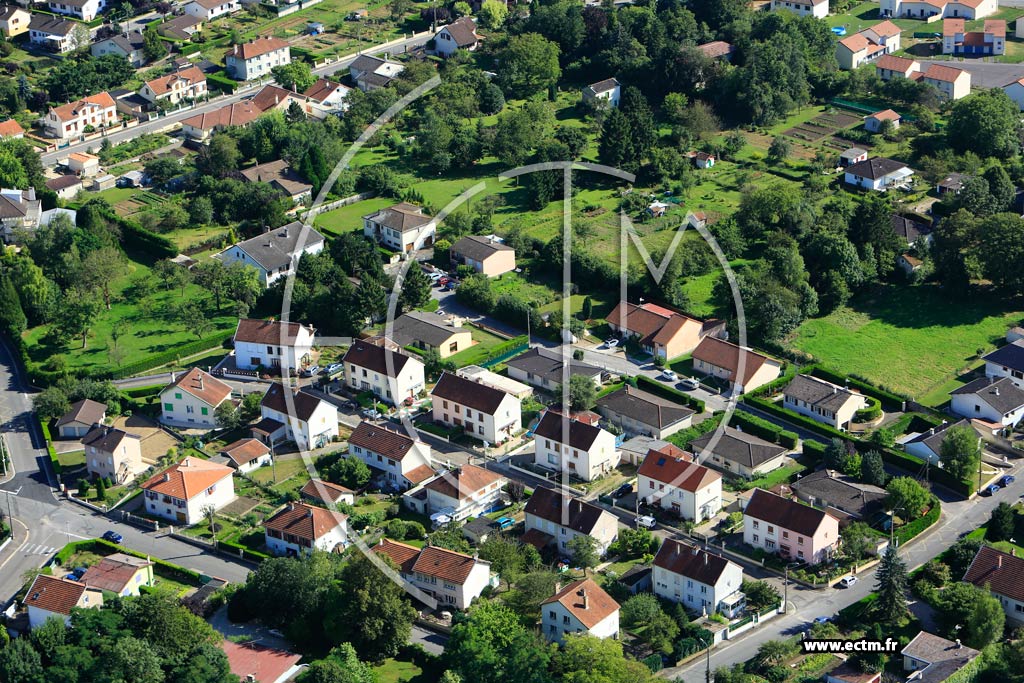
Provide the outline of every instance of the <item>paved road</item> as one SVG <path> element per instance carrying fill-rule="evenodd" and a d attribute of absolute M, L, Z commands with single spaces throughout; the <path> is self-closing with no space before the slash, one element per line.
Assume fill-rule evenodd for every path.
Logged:
<path fill-rule="evenodd" d="M 796 433 L 802 441 L 816 441 L 827 445 L 829 441 L 827 438 L 816 432 L 811 431 L 801 426 L 768 413 L 744 403 L 738 403 L 737 409 L 780 425 L 788 430 Z"/>
<path fill-rule="evenodd" d="M 1024 76 L 1024 64 L 1018 64 L 991 62 L 985 62 L 971 59 L 955 60 L 937 60 L 921 59 L 922 69 L 931 64 L 957 67 L 971 73 L 971 87 L 992 88 L 1001 87 L 1019 78 Z M 1020 6 L 1024 7 L 1024 0 L 1020 0 Z"/>

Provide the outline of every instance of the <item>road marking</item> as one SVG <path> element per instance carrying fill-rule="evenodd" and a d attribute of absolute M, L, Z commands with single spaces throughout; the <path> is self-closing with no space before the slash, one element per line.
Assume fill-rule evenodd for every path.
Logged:
<path fill-rule="evenodd" d="M 0 569 L 1 569 L 14 558 L 17 553 L 27 544 L 31 534 L 28 527 L 18 519 L 12 518 L 12 522 L 17 522 L 25 531 L 26 536 L 25 539 L 19 548 L 13 552 L 2 562 L 0 562 Z"/>

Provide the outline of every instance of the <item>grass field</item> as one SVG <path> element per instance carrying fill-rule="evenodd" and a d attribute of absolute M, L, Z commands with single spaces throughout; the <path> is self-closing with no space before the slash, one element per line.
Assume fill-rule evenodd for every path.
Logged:
<path fill-rule="evenodd" d="M 457 367 L 464 367 L 468 365 L 476 365 L 486 360 L 492 349 L 508 341 L 501 337 L 474 326 L 469 326 L 474 343 L 471 347 L 455 354 L 450 358 Z"/>
<path fill-rule="evenodd" d="M 376 675 L 378 683 L 429 683 L 428 679 L 424 678 L 423 670 L 418 666 L 410 662 L 399 661 L 395 659 L 388 659 L 373 668 Z"/>
<path fill-rule="evenodd" d="M 936 389 L 952 388 L 950 380 L 976 363 L 979 353 L 986 353 L 1002 340 L 1008 326 L 1018 324 L 1022 315 L 1020 304 L 1015 305 L 996 296 L 974 295 L 969 303 L 955 304 L 936 286 L 905 287 L 888 285 L 856 297 L 848 305 L 823 318 L 807 320 L 798 328 L 789 345 L 810 354 L 830 367 L 861 376 L 881 386 L 919 398 L 927 396 L 934 401 Z"/>

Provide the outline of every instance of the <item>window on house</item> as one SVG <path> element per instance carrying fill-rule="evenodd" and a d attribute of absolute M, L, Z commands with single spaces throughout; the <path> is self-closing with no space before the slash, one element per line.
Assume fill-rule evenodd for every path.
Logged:
<path fill-rule="evenodd" d="M 756 520 L 754 520 L 753 523 L 753 528 L 755 529 L 759 529 L 759 522 Z"/>
<path fill-rule="evenodd" d="M 165 401 L 164 406 L 164 410 L 167 411 L 173 411 L 174 407 L 172 403 L 166 403 Z"/>

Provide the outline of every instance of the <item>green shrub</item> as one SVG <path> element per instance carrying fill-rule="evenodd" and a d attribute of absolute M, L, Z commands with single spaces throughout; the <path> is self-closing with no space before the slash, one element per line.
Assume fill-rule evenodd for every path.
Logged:
<path fill-rule="evenodd" d="M 784 430 L 780 427 L 769 421 L 751 414 L 737 410 L 734 414 L 732 420 L 733 424 L 742 427 L 744 431 L 771 442 L 778 442 L 780 434 Z"/>
<path fill-rule="evenodd" d="M 902 411 L 904 402 L 909 398 L 877 387 L 854 376 L 840 374 L 819 366 L 815 366 L 809 370 L 812 375 L 841 386 L 846 386 L 858 390 L 866 396 L 873 397 L 881 403 L 881 407 L 892 412 Z"/>
<path fill-rule="evenodd" d="M 854 421 L 859 423 L 870 422 L 879 418 L 882 414 L 882 408 L 879 400 L 873 397 L 865 395 L 865 399 L 867 403 L 867 407 L 855 411 Z"/>
<path fill-rule="evenodd" d="M 805 456 L 812 457 L 820 461 L 823 457 L 826 445 L 820 442 L 811 440 L 804 440 L 802 446 L 802 451 Z"/>
<path fill-rule="evenodd" d="M 783 430 L 778 433 L 778 443 L 783 446 L 790 449 L 795 449 L 799 438 L 797 433 L 787 430 Z"/>

